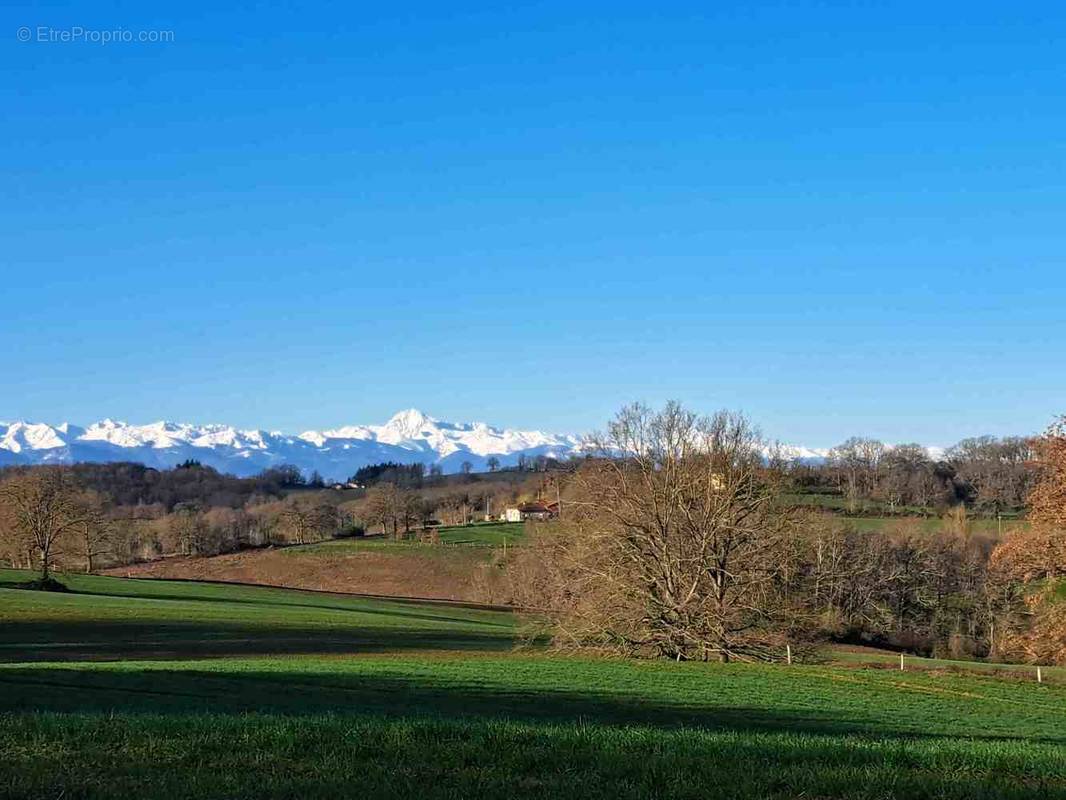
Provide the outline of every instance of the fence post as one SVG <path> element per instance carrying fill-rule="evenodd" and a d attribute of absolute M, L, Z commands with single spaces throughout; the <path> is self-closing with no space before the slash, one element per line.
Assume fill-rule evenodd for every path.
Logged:
<path fill-rule="evenodd" d="M 902 651 L 900 654 L 900 665 L 899 667 L 900 671 L 904 671 L 904 654 Z"/>
<path fill-rule="evenodd" d="M 787 664 L 790 665 L 792 664 L 792 653 L 790 644 L 786 644 L 786 656 Z"/>
<path fill-rule="evenodd" d="M 1042 671 L 1040 666 L 1037 666 L 1036 671 L 1037 681 L 1038 683 L 1042 683 Z"/>

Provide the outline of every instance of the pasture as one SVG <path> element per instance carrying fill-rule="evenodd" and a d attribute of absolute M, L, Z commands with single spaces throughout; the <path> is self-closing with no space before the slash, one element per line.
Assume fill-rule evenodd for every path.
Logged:
<path fill-rule="evenodd" d="M 524 523 L 480 523 L 464 526 L 443 526 L 436 529 L 440 540 L 432 543 L 419 538 L 420 532 L 413 532 L 405 538 L 399 539 L 381 535 L 342 538 L 329 540 L 312 544 L 292 546 L 284 550 L 291 555 L 327 555 L 362 551 L 378 551 L 409 552 L 411 548 L 432 549 L 440 544 L 447 545 L 485 547 L 496 547 L 520 544 L 524 541 L 526 532 Z"/>
<path fill-rule="evenodd" d="M 1059 677 L 1042 685 L 977 673 L 909 672 L 830 665 L 679 664 L 561 657 L 540 649 L 511 649 L 519 621 L 508 611 L 458 604 L 384 600 L 270 588 L 70 576 L 71 594 L 45 594 L 10 588 L 27 574 L 0 570 L 0 797 L 575 797 L 1066 797 L 1066 688 Z"/>
<path fill-rule="evenodd" d="M 524 525 L 520 524 L 483 524 L 440 529 L 438 544 L 411 538 L 399 540 L 383 536 L 339 538 L 310 544 L 242 551 L 210 557 L 169 558 L 110 570 L 111 574 L 176 579 L 224 581 L 367 594 L 482 602 L 494 598 L 492 567 L 498 547 L 519 544 L 524 539 Z"/>

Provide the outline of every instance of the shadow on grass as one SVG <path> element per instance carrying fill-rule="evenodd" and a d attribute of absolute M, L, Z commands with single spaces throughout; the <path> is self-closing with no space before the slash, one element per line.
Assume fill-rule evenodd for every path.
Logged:
<path fill-rule="evenodd" d="M 403 603 L 404 599 L 380 596 L 354 596 L 350 605 L 332 604 L 321 601 L 331 595 L 323 593 L 320 598 L 308 598 L 305 602 L 272 598 L 259 599 L 235 596 L 199 596 L 192 594 L 158 592 L 138 594 L 125 594 L 94 592 L 80 592 L 68 589 L 67 593 L 93 597 L 112 597 L 136 600 L 153 600 L 251 606 L 259 609 L 282 608 L 305 609 L 311 611 L 333 611 L 354 614 L 362 614 L 445 623 L 449 622 L 468 625 L 481 625 L 510 628 L 512 623 L 503 621 L 498 622 L 477 617 L 449 616 L 444 613 L 409 611 L 404 606 L 419 606 L 417 601 Z M 501 611 L 494 607 L 471 606 L 465 606 L 473 610 Z M 369 606 L 370 602 L 390 603 L 390 608 L 377 608 Z M 283 587 L 269 587 L 296 594 L 303 590 L 287 589 Z M 441 603 L 442 612 L 450 606 Z M 252 584 L 239 584 L 244 587 Z"/>
<path fill-rule="evenodd" d="M 355 676 L 292 672 L 247 672 L 226 674 L 176 670 L 124 672 L 26 668 L 0 671 L 0 684 L 9 690 L 0 708 L 16 711 L 106 712 L 167 712 L 231 714 L 251 711 L 301 715 L 326 713 L 417 714 L 456 717 L 500 717 L 528 721 L 648 724 L 673 727 L 682 725 L 745 730 L 784 729 L 832 734 L 871 731 L 873 725 L 859 720 L 841 720 L 820 714 L 780 712 L 767 713 L 764 709 L 727 707 L 695 709 L 597 693 L 560 690 L 506 691 L 474 685 L 450 686 L 380 675 Z"/>
<path fill-rule="evenodd" d="M 599 726 L 639 725 L 663 728 L 687 727 L 733 732 L 780 732 L 827 736 L 858 735 L 871 737 L 942 740 L 956 736 L 927 731 L 877 715 L 836 708 L 818 709 L 742 705 L 730 700 L 717 703 L 712 695 L 699 704 L 685 704 L 583 687 L 579 689 L 532 687 L 474 680 L 437 680 L 432 671 L 408 676 L 380 670 L 368 673 L 308 671 L 295 667 L 290 671 L 253 670 L 220 672 L 184 669 L 106 669 L 24 667 L 0 670 L 0 711 L 28 712 L 239 715 L 251 712 L 296 716 L 331 714 L 483 720 L 497 719 L 542 723 L 578 723 Z M 1066 736 L 1025 736 L 1028 742 L 1066 744 Z M 989 741 L 1018 740 L 1013 736 L 978 734 L 967 738 Z"/>
<path fill-rule="evenodd" d="M 211 622 L 141 621 L 17 621 L 4 621 L 0 629 L 0 662 L 177 659 L 230 656 L 245 657 L 284 655 L 345 654 L 443 650 L 454 651 L 508 651 L 514 645 L 508 630 L 476 630 L 478 624 L 462 619 L 468 628 L 422 627 L 361 627 L 350 625 L 291 626 L 264 624 L 252 625 Z M 426 616 L 431 620 L 442 623 L 442 618 Z"/>
<path fill-rule="evenodd" d="M 860 741 L 822 737 L 736 736 L 712 731 L 617 729 L 580 725 L 546 726 L 478 719 L 402 719 L 326 716 L 284 717 L 257 714 L 245 716 L 30 715 L 9 717 L 0 732 L 0 776 L 10 797 L 183 798 L 425 798 L 489 797 L 603 800 L 658 797 L 697 798 L 937 798 L 956 800 L 1063 797 L 1066 776 L 1053 748 L 1035 745 L 1022 752 L 992 743 L 937 741 Z"/>

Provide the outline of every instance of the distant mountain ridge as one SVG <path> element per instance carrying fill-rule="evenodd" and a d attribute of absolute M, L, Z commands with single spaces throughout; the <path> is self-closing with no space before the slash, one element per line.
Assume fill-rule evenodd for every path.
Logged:
<path fill-rule="evenodd" d="M 221 424 L 198 425 L 163 421 L 142 425 L 106 419 L 85 427 L 64 423 L 58 425 L 24 422 L 0 423 L 0 465 L 131 461 L 157 468 L 169 468 L 191 459 L 238 476 L 254 475 L 264 469 L 283 464 L 293 464 L 309 475 L 316 470 L 329 481 L 344 480 L 364 465 L 383 462 L 438 464 L 444 472 L 458 472 L 468 460 L 475 471 L 488 470 L 488 459 L 495 457 L 501 466 L 515 466 L 523 455 L 529 460 L 541 456 L 562 459 L 582 451 L 582 436 L 496 428 L 482 422 L 456 423 L 442 421 L 413 408 L 395 413 L 384 425 L 350 425 L 330 430 L 311 430 L 295 435 L 257 429 L 245 430 Z M 828 456 L 828 449 L 782 446 L 785 456 L 802 462 L 819 463 Z"/>
<path fill-rule="evenodd" d="M 0 422 L 0 465 L 132 461 L 158 468 L 169 468 L 191 458 L 224 472 L 246 477 L 280 464 L 294 464 L 307 474 L 316 470 L 329 480 L 343 480 L 364 465 L 386 461 L 438 465 L 446 472 L 458 472 L 463 462 L 469 461 L 475 470 L 487 470 L 489 458 L 495 457 L 503 467 L 517 464 L 520 458 L 543 456 L 562 459 L 580 450 L 581 437 L 495 428 L 483 423 L 452 423 L 438 420 L 413 408 L 395 414 L 383 425 L 353 425 L 336 429 L 289 435 L 277 431 L 245 430 L 218 424 L 196 425 L 163 421 L 139 426 L 108 419 L 83 427 L 65 423 L 55 426 L 44 423 Z"/>

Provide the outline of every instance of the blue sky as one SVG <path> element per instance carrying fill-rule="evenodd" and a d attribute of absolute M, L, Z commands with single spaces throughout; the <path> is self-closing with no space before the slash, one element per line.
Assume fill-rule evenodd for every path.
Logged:
<path fill-rule="evenodd" d="M 1063 192 L 1066 175 L 1066 9 L 1058 4 L 853 3 L 527 4 L 515 11 L 498 4 L 261 4 L 223 8 L 194 3 L 5 6 L 0 39 L 4 115 L 0 149 L 0 352 L 0 419 L 91 421 L 107 415 L 140 423 L 164 418 L 291 430 L 379 420 L 412 404 L 440 418 L 575 431 L 597 427 L 625 401 L 676 398 L 699 410 L 743 409 L 772 437 L 817 447 L 857 434 L 946 445 L 968 434 L 1036 432 L 1066 408 L 1066 272 Z M 168 44 L 36 41 L 38 28 L 174 31 Z"/>

